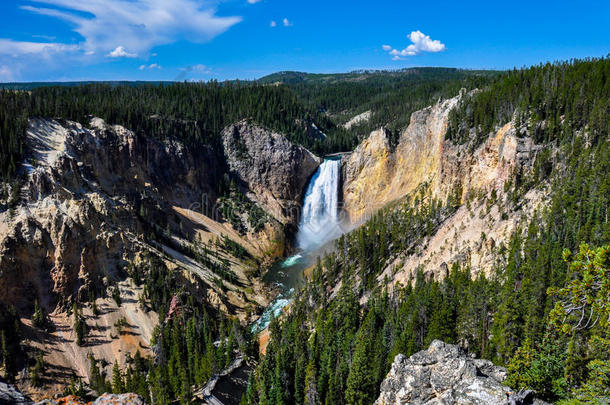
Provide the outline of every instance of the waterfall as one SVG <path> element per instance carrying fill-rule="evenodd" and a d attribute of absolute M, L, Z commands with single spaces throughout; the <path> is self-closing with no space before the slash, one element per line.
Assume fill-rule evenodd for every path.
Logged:
<path fill-rule="evenodd" d="M 301 251 L 296 255 L 289 257 L 273 266 L 267 273 L 264 278 L 266 282 L 281 287 L 281 293 L 267 308 L 257 321 L 251 325 L 252 332 L 257 333 L 267 327 L 272 316 L 279 317 L 285 306 L 289 304 L 305 269 L 312 264 L 315 249 L 338 237 L 343 233 L 340 226 L 339 209 L 340 159 L 325 159 L 311 179 L 305 194 L 302 212 L 296 239 L 298 247 Z"/>
<path fill-rule="evenodd" d="M 310 251 L 339 236 L 341 232 L 338 215 L 339 209 L 340 160 L 334 159 L 325 159 L 312 178 L 306 191 L 302 212 L 297 235 L 297 246 L 304 251 Z"/>

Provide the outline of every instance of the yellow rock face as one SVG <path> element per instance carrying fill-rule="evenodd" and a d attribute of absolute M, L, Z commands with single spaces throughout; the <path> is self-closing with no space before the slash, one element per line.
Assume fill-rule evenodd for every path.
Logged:
<path fill-rule="evenodd" d="M 373 212 L 379 208 L 378 204 L 383 204 L 391 180 L 390 176 L 394 169 L 394 165 L 392 161 L 387 133 L 383 128 L 371 133 L 370 137 L 363 141 L 361 145 L 350 156 L 345 164 L 347 177 L 344 183 L 344 210 L 349 214 L 349 218 L 352 223 L 356 223 L 367 213 Z"/>
<path fill-rule="evenodd" d="M 448 121 L 448 112 L 457 104 L 458 98 L 453 98 L 412 114 L 409 127 L 402 133 L 395 151 L 390 150 L 387 131 L 383 129 L 374 132 L 351 154 L 344 161 L 344 210 L 348 213 L 351 223 L 361 223 L 368 216 L 387 204 L 404 196 L 425 182 L 438 178 L 440 161 L 443 153 L 443 143 Z"/>
<path fill-rule="evenodd" d="M 489 135 L 488 139 L 474 150 L 465 145 L 456 145 L 445 139 L 449 112 L 459 101 L 459 96 L 412 114 L 409 126 L 401 135 L 395 150 L 390 149 L 387 132 L 382 129 L 374 132 L 351 154 L 345 157 L 343 163 L 343 180 L 344 208 L 353 226 L 365 222 L 369 216 L 385 206 L 409 195 L 423 185 L 427 196 L 446 202 L 450 195 L 461 192 L 458 196 L 461 207 L 438 228 L 436 234 L 423 241 L 415 255 L 399 255 L 388 264 L 379 281 L 387 277 L 395 283 L 406 283 L 419 267 L 432 272 L 434 277 L 442 277 L 443 269 L 455 262 L 467 263 L 475 274 L 480 271 L 487 273 L 496 265 L 495 247 L 507 241 L 522 221 L 533 215 L 544 199 L 544 186 L 537 187 L 523 197 L 519 207 L 511 207 L 503 187 L 515 170 L 530 170 L 540 146 L 534 145 L 530 138 L 518 136 L 512 123 L 508 123 Z"/>

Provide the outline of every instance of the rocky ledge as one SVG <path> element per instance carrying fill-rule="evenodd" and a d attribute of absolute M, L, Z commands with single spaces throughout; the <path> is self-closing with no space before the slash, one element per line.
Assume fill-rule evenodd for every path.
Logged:
<path fill-rule="evenodd" d="M 22 393 L 13 385 L 6 382 L 0 378 L 0 405 L 146 405 L 145 401 L 138 395 L 132 393 L 116 394 L 105 393 L 91 402 L 72 395 L 56 399 L 49 399 L 34 403 L 31 399 Z"/>
<path fill-rule="evenodd" d="M 29 397 L 20 392 L 14 385 L 8 383 L 1 378 L 0 379 L 0 405 L 19 404 L 31 404 L 32 402 Z"/>
<path fill-rule="evenodd" d="M 506 369 L 496 366 L 488 360 L 475 359 L 466 354 L 460 347 L 436 340 L 431 343 L 428 349 L 417 353 L 408 358 L 401 354 L 397 355 L 390 371 L 382 383 L 380 395 L 374 405 L 423 404 L 427 405 L 440 404 L 523 404 L 542 405 L 546 403 L 533 398 L 532 392 L 523 392 L 515 393 L 508 387 L 502 384 L 506 376 Z"/>

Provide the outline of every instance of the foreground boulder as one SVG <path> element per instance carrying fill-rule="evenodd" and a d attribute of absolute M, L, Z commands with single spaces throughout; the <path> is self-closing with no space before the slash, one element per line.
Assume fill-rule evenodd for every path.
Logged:
<path fill-rule="evenodd" d="M 380 396 L 375 403 L 376 405 L 421 404 L 431 405 L 436 404 L 533 404 L 541 405 L 545 402 L 536 400 L 530 395 L 521 395 L 513 393 L 511 389 L 502 384 L 506 376 L 506 369 L 496 366 L 488 360 L 474 359 L 466 354 L 460 347 L 435 340 L 428 349 L 417 353 L 408 358 L 401 354 L 397 355 L 390 371 L 382 383 Z"/>
<path fill-rule="evenodd" d="M 1 378 L 0 379 L 0 405 L 19 404 L 31 404 L 32 402 L 27 396 L 22 393 L 13 385 L 8 383 Z"/>
<path fill-rule="evenodd" d="M 128 405 L 147 405 L 141 397 L 137 395 L 132 393 L 120 394 L 110 394 L 106 393 L 99 397 L 93 402 L 93 405 L 111 405 L 115 404 Z"/>

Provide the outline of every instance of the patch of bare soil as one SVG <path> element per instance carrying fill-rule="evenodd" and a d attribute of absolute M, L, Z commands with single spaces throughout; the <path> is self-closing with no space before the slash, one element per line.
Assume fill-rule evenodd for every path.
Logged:
<path fill-rule="evenodd" d="M 158 322 L 158 316 L 155 312 L 142 309 L 138 301 L 144 288 L 134 286 L 130 279 L 119 283 L 121 302 L 119 307 L 112 298 L 97 298 L 96 303 L 99 312 L 97 316 L 93 314 L 91 304 L 82 308 L 82 313 L 87 324 L 88 332 L 84 344 L 80 346 L 76 344 L 76 334 L 73 327 L 74 317 L 58 311 L 49 315 L 50 326 L 46 332 L 33 327 L 29 319 L 21 320 L 26 326 L 27 344 L 43 353 L 45 363 L 47 367 L 43 379 L 46 390 L 42 391 L 28 386 L 21 388 L 33 399 L 50 398 L 60 393 L 73 376 L 82 378 L 88 382 L 90 366 L 88 356 L 92 355 L 99 360 L 100 367 L 110 379 L 115 358 L 121 367 L 125 368 L 127 355 L 133 356 L 138 350 L 142 356 L 150 356 L 152 352 L 149 346 L 153 331 Z"/>

